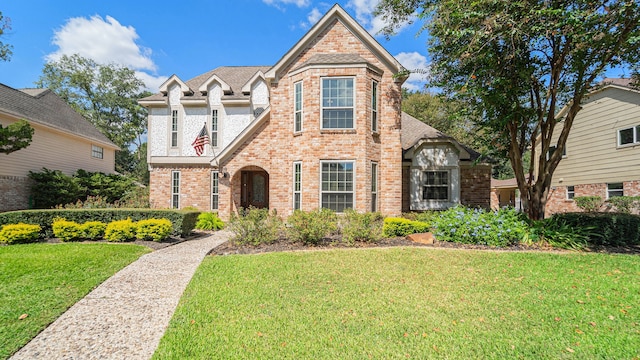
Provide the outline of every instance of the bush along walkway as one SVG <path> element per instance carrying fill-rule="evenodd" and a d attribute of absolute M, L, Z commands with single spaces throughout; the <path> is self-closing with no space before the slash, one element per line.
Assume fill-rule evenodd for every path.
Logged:
<path fill-rule="evenodd" d="M 77 303 L 14 355 L 12 359 L 150 359 L 153 354 L 171 318 L 183 292 L 198 266 L 209 251 L 227 240 L 229 236 L 229 232 L 219 231 L 205 238 L 191 240 L 145 255 L 110 278 Z"/>

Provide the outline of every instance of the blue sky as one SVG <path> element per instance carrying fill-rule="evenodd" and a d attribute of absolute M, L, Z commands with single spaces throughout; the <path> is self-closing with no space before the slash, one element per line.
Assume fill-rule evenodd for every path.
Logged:
<path fill-rule="evenodd" d="M 196 0 L 189 1 L 141 0 L 132 1 L 104 0 L 67 0 L 63 1 L 41 0 L 19 1 L 5 1 L 0 7 L 2 14 L 10 19 L 11 28 L 2 36 L 2 41 L 13 45 L 13 56 L 9 62 L 0 62 L 0 82 L 15 88 L 33 87 L 47 61 L 54 60 L 65 54 L 77 53 L 101 63 L 116 63 L 134 69 L 150 90 L 156 92 L 160 84 L 173 73 L 185 81 L 219 66 L 240 65 L 274 65 L 334 3 L 311 0 Z M 421 24 L 405 25 L 397 35 L 388 40 L 376 34 L 383 24 L 381 20 L 373 17 L 372 13 L 379 0 L 345 0 L 337 2 L 350 14 L 408 69 L 424 69 L 428 67 L 425 33 L 417 37 Z M 422 88 L 421 75 L 415 75 L 405 84 L 408 89 Z"/>

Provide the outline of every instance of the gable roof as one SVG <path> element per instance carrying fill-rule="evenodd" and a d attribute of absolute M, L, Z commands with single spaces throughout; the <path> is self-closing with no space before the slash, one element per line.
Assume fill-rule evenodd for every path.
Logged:
<path fill-rule="evenodd" d="M 340 4 L 335 4 L 290 50 L 265 74 L 265 78 L 278 80 L 279 72 L 284 69 L 294 61 L 318 36 L 322 32 L 336 20 L 340 22 L 379 58 L 381 62 L 397 73 L 404 69 L 400 63 L 370 34 L 339 5 Z"/>
<path fill-rule="evenodd" d="M 0 83 L 0 112 L 16 118 L 22 119 L 84 138 L 89 139 L 113 149 L 120 149 L 111 141 L 84 117 L 72 109 L 65 101 L 49 89 L 33 89 L 17 90 Z"/>

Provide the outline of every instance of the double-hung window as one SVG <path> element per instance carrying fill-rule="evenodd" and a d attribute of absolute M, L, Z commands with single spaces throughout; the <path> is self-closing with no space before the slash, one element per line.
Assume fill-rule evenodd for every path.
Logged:
<path fill-rule="evenodd" d="M 178 145 L 178 110 L 172 110 L 171 113 L 171 147 L 177 147 Z"/>
<path fill-rule="evenodd" d="M 371 105 L 371 126 L 372 132 L 377 133 L 378 131 L 378 103 L 377 99 L 378 93 L 378 82 L 376 81 L 372 81 Z"/>
<path fill-rule="evenodd" d="M 211 116 L 211 146 L 214 147 L 218 147 L 218 110 L 216 109 L 212 109 Z"/>
<path fill-rule="evenodd" d="M 104 149 L 101 147 L 94 145 L 92 145 L 92 157 L 95 158 L 99 159 L 103 159 L 104 155 Z"/>
<path fill-rule="evenodd" d="M 445 171 L 423 171 L 423 200 L 449 201 L 449 171 L 443 170 Z"/>
<path fill-rule="evenodd" d="M 372 162 L 371 165 L 371 211 L 374 212 L 378 211 L 377 201 L 378 185 L 378 165 L 376 162 Z"/>
<path fill-rule="evenodd" d="M 567 186 L 566 189 L 566 196 L 567 200 L 572 200 L 575 196 L 575 186 Z"/>
<path fill-rule="evenodd" d="M 217 171 L 212 171 L 211 174 L 211 210 L 218 210 L 219 206 L 219 172 Z"/>
<path fill-rule="evenodd" d="M 301 132 L 303 124 L 303 85 L 302 81 L 294 83 L 294 132 Z"/>
<path fill-rule="evenodd" d="M 354 207 L 354 163 L 351 161 L 327 161 L 321 163 L 321 207 L 330 209 L 340 213 L 346 209 Z"/>
<path fill-rule="evenodd" d="M 171 176 L 172 174 L 171 187 L 171 207 L 175 209 L 179 209 L 180 207 L 180 172 L 178 171 L 172 171 Z"/>
<path fill-rule="evenodd" d="M 620 146 L 640 143 L 640 125 L 637 126 L 618 130 L 618 145 Z"/>
<path fill-rule="evenodd" d="M 293 210 L 301 210 L 301 198 L 302 192 L 301 188 L 302 182 L 302 162 L 294 162 L 293 165 Z"/>
<path fill-rule="evenodd" d="M 354 129 L 354 78 L 350 77 L 346 78 L 327 77 L 322 79 L 322 104 L 321 115 L 322 119 L 321 124 L 322 129 Z"/>
<path fill-rule="evenodd" d="M 607 186 L 607 198 L 622 196 L 624 196 L 624 188 L 623 183 L 608 183 Z"/>

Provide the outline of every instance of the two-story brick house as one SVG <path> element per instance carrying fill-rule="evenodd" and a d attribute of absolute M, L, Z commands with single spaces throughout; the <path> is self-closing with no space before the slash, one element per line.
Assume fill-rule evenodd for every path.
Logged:
<path fill-rule="evenodd" d="M 242 206 L 269 207 L 286 216 L 296 209 L 310 210 L 325 207 L 340 212 L 348 207 L 363 211 L 379 211 L 385 214 L 398 214 L 403 211 L 445 208 L 460 202 L 489 207 L 490 166 L 473 166 L 474 152 L 427 125 L 401 112 L 401 85 L 406 78 L 404 68 L 375 39 L 339 6 L 335 5 L 273 66 L 220 67 L 185 82 L 174 75 L 161 86 L 160 93 L 140 100 L 149 110 L 149 143 L 148 160 L 151 170 L 151 202 L 154 207 L 167 208 L 195 207 L 204 210 L 217 210 L 224 219 Z M 207 130 L 211 143 L 199 157 L 191 145 L 204 126 Z"/>

